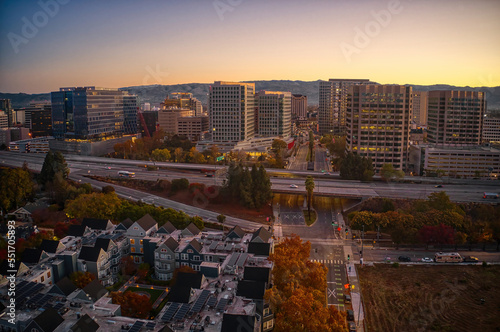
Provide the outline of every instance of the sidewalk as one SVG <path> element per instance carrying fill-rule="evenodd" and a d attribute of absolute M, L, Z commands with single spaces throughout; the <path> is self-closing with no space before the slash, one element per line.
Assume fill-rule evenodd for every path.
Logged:
<path fill-rule="evenodd" d="M 349 254 L 350 259 L 346 265 L 347 276 L 350 287 L 351 285 L 351 298 L 355 321 L 357 327 L 357 331 L 365 331 L 364 326 L 364 311 L 363 304 L 360 291 L 360 285 L 357 274 L 355 263 L 359 264 L 359 261 L 354 262 L 354 257 L 351 246 L 344 246 L 344 253 L 346 261 Z M 355 289 L 352 289 L 353 285 Z"/>

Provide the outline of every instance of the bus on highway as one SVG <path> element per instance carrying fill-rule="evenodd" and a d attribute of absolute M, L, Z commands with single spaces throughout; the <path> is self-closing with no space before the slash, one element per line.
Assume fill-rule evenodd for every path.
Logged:
<path fill-rule="evenodd" d="M 440 252 L 435 254 L 435 259 L 434 257 L 435 262 L 455 262 L 459 263 L 463 261 L 463 259 L 460 255 L 460 254 L 456 252 L 446 253 Z"/>
<path fill-rule="evenodd" d="M 120 177 L 128 177 L 132 178 L 135 177 L 135 173 L 134 172 L 124 171 L 119 171 L 118 174 Z"/>
<path fill-rule="evenodd" d="M 483 197 L 483 199 L 494 199 L 499 198 L 499 194 L 497 193 L 488 193 L 484 192 Z"/>

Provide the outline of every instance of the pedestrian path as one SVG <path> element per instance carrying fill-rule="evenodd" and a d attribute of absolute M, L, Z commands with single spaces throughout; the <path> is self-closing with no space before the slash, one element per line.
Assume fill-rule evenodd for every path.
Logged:
<path fill-rule="evenodd" d="M 309 260 L 313 262 L 318 262 L 324 264 L 336 264 L 341 265 L 339 264 L 344 264 L 344 261 L 342 260 L 327 260 L 321 259 L 319 260 L 315 259 Z"/>

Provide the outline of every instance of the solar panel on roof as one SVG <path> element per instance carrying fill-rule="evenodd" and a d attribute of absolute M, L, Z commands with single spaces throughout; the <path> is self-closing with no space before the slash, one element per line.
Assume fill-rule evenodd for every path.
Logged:
<path fill-rule="evenodd" d="M 188 312 L 190 308 L 190 305 L 188 304 L 183 304 L 181 308 L 178 311 L 174 317 L 175 320 L 180 320 L 184 319 L 184 318 Z"/>
<path fill-rule="evenodd" d="M 243 267 L 244 264 L 248 256 L 248 253 L 242 253 L 238 260 L 236 264 L 238 265 L 236 266 Z"/>
<path fill-rule="evenodd" d="M 217 302 L 217 298 L 215 296 L 211 296 L 208 300 L 207 306 L 208 305 L 210 307 L 214 307 Z"/>
<path fill-rule="evenodd" d="M 141 321 L 136 321 L 133 325 L 129 330 L 129 332 L 139 332 L 142 327 L 145 323 Z"/>
<path fill-rule="evenodd" d="M 207 290 L 203 290 L 202 292 L 193 306 L 194 307 L 190 310 L 195 313 L 196 313 L 200 312 L 206 301 L 210 293 L 211 292 Z"/>
<path fill-rule="evenodd" d="M 46 308 L 52 308 L 52 304 L 48 303 L 45 303 L 43 307 Z"/>
<path fill-rule="evenodd" d="M 231 257 L 228 263 L 228 266 L 234 266 L 236 263 L 240 255 L 240 253 L 233 253 L 231 256 Z"/>
<path fill-rule="evenodd" d="M 58 303 L 52 308 L 57 311 L 64 307 L 64 304 L 62 303 Z"/>
<path fill-rule="evenodd" d="M 221 311 L 223 311 L 225 308 L 228 302 L 228 299 L 226 299 L 222 298 L 219 302 L 216 308 L 216 310 Z"/>
<path fill-rule="evenodd" d="M 153 329 L 154 329 L 154 328 L 156 325 L 156 323 L 154 322 L 149 322 L 146 324 L 146 328 Z"/>
<path fill-rule="evenodd" d="M 180 303 L 173 302 L 170 306 L 166 311 L 162 318 L 160 319 L 163 321 L 167 321 L 167 322 L 171 320 L 175 313 L 178 309 L 180 307 Z"/>
<path fill-rule="evenodd" d="M 39 293 L 37 294 L 29 300 L 28 300 L 27 304 L 34 304 L 44 297 L 44 295 Z"/>

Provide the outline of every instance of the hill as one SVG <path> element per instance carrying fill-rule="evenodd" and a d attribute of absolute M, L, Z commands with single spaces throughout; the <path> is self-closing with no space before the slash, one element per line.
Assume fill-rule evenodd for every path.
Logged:
<path fill-rule="evenodd" d="M 189 83 L 187 84 L 163 85 L 135 86 L 125 87 L 119 89 L 139 96 L 141 103 L 148 102 L 152 104 L 160 104 L 170 92 L 190 92 L 205 105 L 207 104 L 207 99 L 210 83 Z M 273 80 L 269 81 L 252 81 L 256 86 L 256 91 L 264 90 L 275 91 L 290 91 L 294 94 L 301 94 L 307 96 L 309 105 L 318 105 L 319 101 L 319 81 L 302 81 L 280 80 Z M 415 90 L 427 91 L 434 90 L 465 90 L 482 91 L 486 93 L 488 109 L 500 109 L 500 86 L 494 87 L 460 87 L 440 84 L 438 85 L 412 85 Z M 16 94 L 6 93 L 0 93 L 0 99 L 11 99 L 14 108 L 26 107 L 31 102 L 50 101 L 50 93 L 38 94 L 30 94 L 20 93 Z"/>

